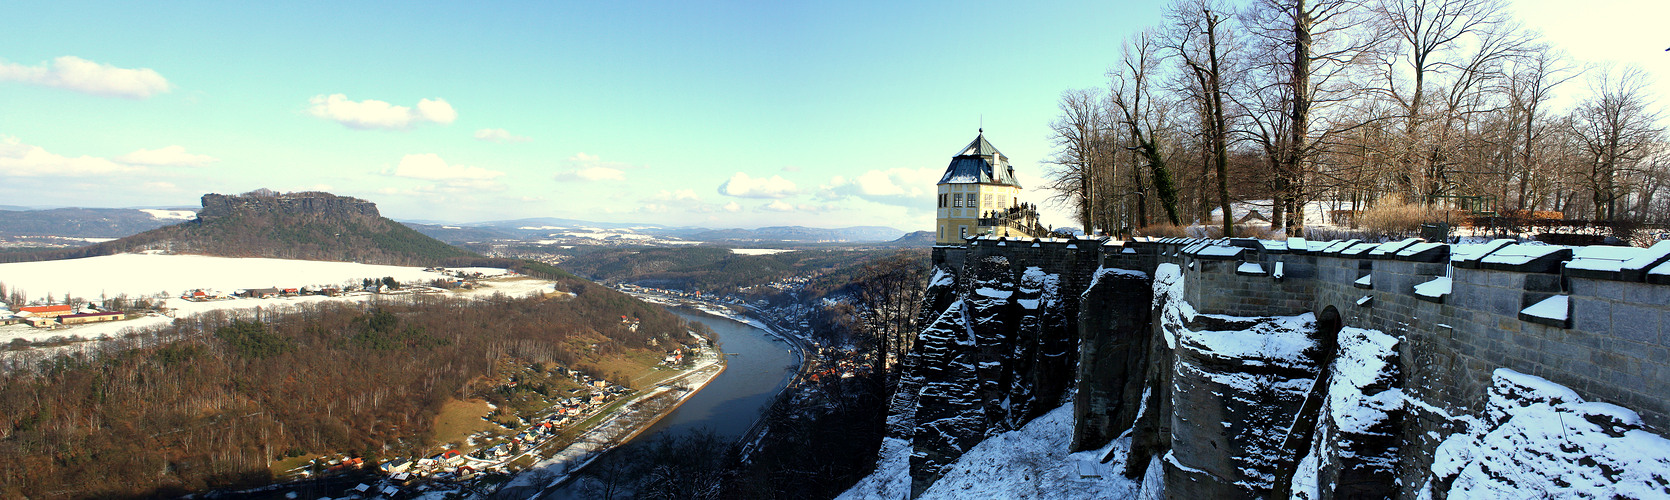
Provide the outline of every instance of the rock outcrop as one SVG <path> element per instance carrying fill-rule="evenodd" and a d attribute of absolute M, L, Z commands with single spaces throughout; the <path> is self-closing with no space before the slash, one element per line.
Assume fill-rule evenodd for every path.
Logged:
<path fill-rule="evenodd" d="M 216 194 L 206 194 L 201 197 L 202 208 L 197 214 L 198 220 L 207 222 L 238 216 L 268 216 L 276 214 L 297 218 L 313 220 L 352 220 L 359 221 L 376 220 L 381 217 L 376 205 L 370 201 L 320 192 L 299 192 L 301 193 L 228 195 Z"/>

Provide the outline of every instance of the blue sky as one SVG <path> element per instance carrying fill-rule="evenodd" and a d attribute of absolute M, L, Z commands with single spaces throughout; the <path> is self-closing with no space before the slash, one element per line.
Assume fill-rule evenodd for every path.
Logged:
<path fill-rule="evenodd" d="M 0 78 L 0 158 L 0 206 L 194 206 L 201 193 L 317 189 L 370 199 L 394 218 L 469 221 L 541 216 L 718 227 L 887 225 L 914 230 L 932 226 L 932 185 L 955 151 L 972 139 L 982 119 L 989 139 L 1008 155 L 1029 187 L 1037 185 L 1050 150 L 1048 125 L 1061 90 L 1100 85 L 1123 37 L 1161 21 L 1157 2 L 1084 2 L 1053 3 L 531 2 L 482 7 L 453 3 L 328 3 L 268 6 L 212 2 L 153 5 L 63 2 L 8 2 L 0 6 Z M 1524 0 L 1526 23 L 1571 24 L 1572 17 L 1554 2 Z M 1570 33 L 1578 57 L 1583 43 L 1610 50 L 1594 33 L 1627 36 L 1618 23 Z M 1662 6 L 1599 1 L 1585 15 Z M 1661 27 L 1643 24 L 1634 37 L 1663 33 Z"/>

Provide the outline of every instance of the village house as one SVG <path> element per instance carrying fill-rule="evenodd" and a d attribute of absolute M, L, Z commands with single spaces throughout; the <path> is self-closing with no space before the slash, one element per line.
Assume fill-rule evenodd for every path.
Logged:
<path fill-rule="evenodd" d="M 381 469 L 387 473 L 401 473 L 409 469 L 412 464 L 408 459 L 402 458 L 397 459 L 386 462 L 381 465 Z"/>
<path fill-rule="evenodd" d="M 74 314 L 75 311 L 73 306 L 65 304 L 65 305 L 34 306 L 30 307 L 23 307 L 19 309 L 19 313 L 29 313 L 25 316 L 34 317 L 44 317 L 53 318 L 65 315 Z"/>
<path fill-rule="evenodd" d="M 56 319 L 63 325 L 68 325 L 99 322 L 116 321 L 125 319 L 125 313 L 117 312 L 93 312 L 89 313 L 82 313 L 60 316 Z"/>

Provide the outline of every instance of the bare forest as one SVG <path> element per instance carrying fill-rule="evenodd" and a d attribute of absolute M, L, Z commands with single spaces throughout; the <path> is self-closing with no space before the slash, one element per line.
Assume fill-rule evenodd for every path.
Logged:
<path fill-rule="evenodd" d="M 1084 232 L 1163 234 L 1162 226 L 1203 225 L 1223 234 L 1258 231 L 1302 236 L 1306 203 L 1320 203 L 1354 216 L 1340 223 L 1355 226 L 1362 210 L 1377 206 L 1424 206 L 1426 214 L 1565 219 L 1634 226 L 1670 223 L 1670 138 L 1666 138 L 1664 106 L 1648 88 L 1654 77 L 1634 67 L 1575 61 L 1522 26 L 1502 0 L 1179 0 L 1169 6 L 1163 23 L 1129 37 L 1110 63 L 1107 87 L 1064 90 L 1052 128 L 1056 149 L 1049 161 L 1054 201 L 1071 209 Z M 1242 227 L 1212 213 L 1242 202 L 1254 204 L 1260 218 Z"/>
<path fill-rule="evenodd" d="M 304 306 L 282 315 L 208 313 L 180 320 L 158 332 L 111 341 L 101 353 L 29 360 L 13 352 L 0 383 L 0 451 L 15 459 L 0 469 L 0 497 L 134 497 L 171 496 L 209 489 L 271 482 L 270 462 L 289 456 L 343 453 L 368 459 L 415 455 L 433 444 L 433 425 L 443 402 L 474 397 L 501 360 L 560 364 L 619 382 L 624 374 L 609 372 L 593 361 L 610 355 L 690 341 L 684 321 L 660 308 L 576 278 L 564 281 L 572 297 L 553 295 L 547 298 L 463 300 L 420 296 L 407 300 L 374 302 L 365 306 L 328 303 Z M 622 316 L 638 319 L 639 327 L 631 330 L 621 323 Z"/>

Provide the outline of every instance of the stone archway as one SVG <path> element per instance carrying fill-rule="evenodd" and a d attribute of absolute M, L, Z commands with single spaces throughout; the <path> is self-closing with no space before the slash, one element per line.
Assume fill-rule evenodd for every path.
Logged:
<path fill-rule="evenodd" d="M 1329 304 L 1316 314 L 1316 331 L 1315 338 L 1319 344 L 1320 355 L 1324 362 L 1332 360 L 1338 346 L 1338 333 L 1343 327 L 1342 319 L 1337 308 Z"/>

